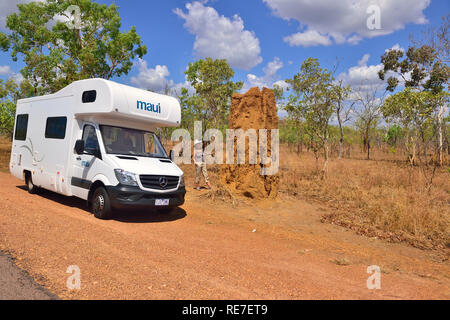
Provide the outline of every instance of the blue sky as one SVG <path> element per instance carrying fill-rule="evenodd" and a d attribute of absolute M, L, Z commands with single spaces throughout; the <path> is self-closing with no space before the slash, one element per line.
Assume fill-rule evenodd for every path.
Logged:
<path fill-rule="evenodd" d="M 255 85 L 271 86 L 278 81 L 291 77 L 297 73 L 302 62 L 309 57 L 317 57 L 323 66 L 331 68 L 339 58 L 338 76 L 353 84 L 364 79 L 375 82 L 381 56 L 385 50 L 393 47 L 408 48 L 410 34 L 420 35 L 421 31 L 430 26 L 440 26 L 442 16 L 449 13 L 450 2 L 446 0 L 399 0 L 387 1 L 363 0 L 356 2 L 352 0 L 335 1 L 331 0 L 214 0 L 197 2 L 177 0 L 155 1 L 131 0 L 101 1 L 97 2 L 118 4 L 123 30 L 136 26 L 137 31 L 148 48 L 148 53 L 141 61 L 137 61 L 130 74 L 114 80 L 120 82 L 158 91 L 167 84 L 175 90 L 185 84 L 184 72 L 188 63 L 207 56 L 215 58 L 227 58 L 236 71 L 235 80 L 245 81 L 245 89 Z M 0 78 L 6 78 L 21 70 L 22 63 L 13 63 L 8 52 L 0 54 Z M 378 5 L 380 12 L 381 30 L 368 30 L 366 22 L 370 15 L 365 10 L 372 4 Z M 0 28 L 4 29 L 4 16 L 12 11 L 16 4 L 27 0 L 0 1 Z"/>

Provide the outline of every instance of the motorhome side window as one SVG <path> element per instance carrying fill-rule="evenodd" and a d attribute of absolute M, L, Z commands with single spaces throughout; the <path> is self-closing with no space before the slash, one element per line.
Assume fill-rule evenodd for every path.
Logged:
<path fill-rule="evenodd" d="M 82 102 L 85 103 L 92 103 L 96 101 L 96 98 L 97 94 L 96 90 L 92 90 L 88 91 L 84 91 L 82 95 Z"/>
<path fill-rule="evenodd" d="M 94 153 L 94 151 L 99 150 L 99 147 L 97 135 L 94 127 L 90 125 L 86 125 L 84 128 L 83 133 L 83 139 L 85 144 L 85 148 L 86 152 L 90 154 Z"/>
<path fill-rule="evenodd" d="M 16 127 L 14 139 L 17 140 L 23 141 L 26 140 L 28 123 L 28 114 L 20 114 L 22 115 L 17 115 L 16 123 Z"/>
<path fill-rule="evenodd" d="M 52 139 L 65 139 L 67 121 L 67 117 L 50 117 L 48 118 L 47 118 L 45 134 L 45 138 Z"/>

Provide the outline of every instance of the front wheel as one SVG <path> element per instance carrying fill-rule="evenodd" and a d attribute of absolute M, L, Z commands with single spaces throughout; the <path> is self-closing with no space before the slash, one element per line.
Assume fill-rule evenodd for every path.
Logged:
<path fill-rule="evenodd" d="M 112 211 L 110 199 L 108 194 L 104 188 L 100 187 L 95 190 L 92 200 L 92 211 L 95 217 L 101 219 L 107 219 L 111 218 L 112 214 Z"/>

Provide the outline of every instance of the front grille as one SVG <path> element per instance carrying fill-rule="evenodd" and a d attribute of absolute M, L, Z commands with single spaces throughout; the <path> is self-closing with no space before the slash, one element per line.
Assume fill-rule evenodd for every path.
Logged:
<path fill-rule="evenodd" d="M 179 178 L 178 176 L 172 176 L 150 175 L 140 175 L 139 177 L 142 185 L 144 188 L 160 190 L 167 190 L 174 189 L 178 186 Z M 165 186 L 161 186 L 161 178 L 165 178 L 167 181 L 167 185 Z"/>

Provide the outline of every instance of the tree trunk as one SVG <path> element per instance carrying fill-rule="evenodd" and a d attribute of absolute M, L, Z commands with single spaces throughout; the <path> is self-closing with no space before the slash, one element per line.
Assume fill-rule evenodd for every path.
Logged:
<path fill-rule="evenodd" d="M 366 132 L 366 136 L 365 138 L 367 146 L 366 145 L 367 151 L 367 160 L 370 160 L 370 144 L 369 129 L 367 129 Z"/>
<path fill-rule="evenodd" d="M 328 174 L 328 170 L 329 154 L 329 146 L 328 142 L 329 134 L 328 127 L 325 132 L 324 145 L 324 157 L 325 159 L 323 169 L 323 177 L 325 177 L 326 178 Z"/>
<path fill-rule="evenodd" d="M 439 165 L 442 166 L 443 166 L 443 131 L 442 118 L 444 114 L 445 110 L 444 104 L 443 103 L 440 107 L 440 111 L 438 115 L 439 131 Z"/>
<path fill-rule="evenodd" d="M 425 139 L 425 134 L 423 130 L 421 130 L 420 132 L 421 142 L 422 140 L 423 151 L 422 149 L 424 160 L 425 158 L 425 162 L 427 162 L 427 147 Z M 418 151 L 419 153 L 420 155 L 420 146 Z"/>
<path fill-rule="evenodd" d="M 316 173 L 318 173 L 318 171 L 319 169 L 318 170 L 319 164 L 318 165 L 319 158 L 318 154 L 315 154 L 315 159 Z"/>
<path fill-rule="evenodd" d="M 302 151 L 302 140 L 303 134 L 301 128 L 299 131 L 299 141 L 297 145 L 297 153 L 301 153 Z"/>
<path fill-rule="evenodd" d="M 297 148 L 298 152 L 299 153 L 300 153 L 304 150 L 302 150 L 303 144 L 303 129 L 301 125 L 300 121 L 298 121 L 297 124 L 299 128 L 299 138 L 298 136 L 299 140 Z"/>
<path fill-rule="evenodd" d="M 327 177 L 328 171 L 329 152 L 329 150 L 328 141 L 326 140 L 325 139 L 324 146 L 324 156 L 325 160 L 323 168 L 323 176 L 326 177 Z"/>
<path fill-rule="evenodd" d="M 339 151 L 338 158 L 341 159 L 343 154 L 343 148 L 344 136 L 342 124 L 342 120 L 340 116 L 340 112 L 337 112 L 337 115 L 340 132 L 339 147 Z"/>

